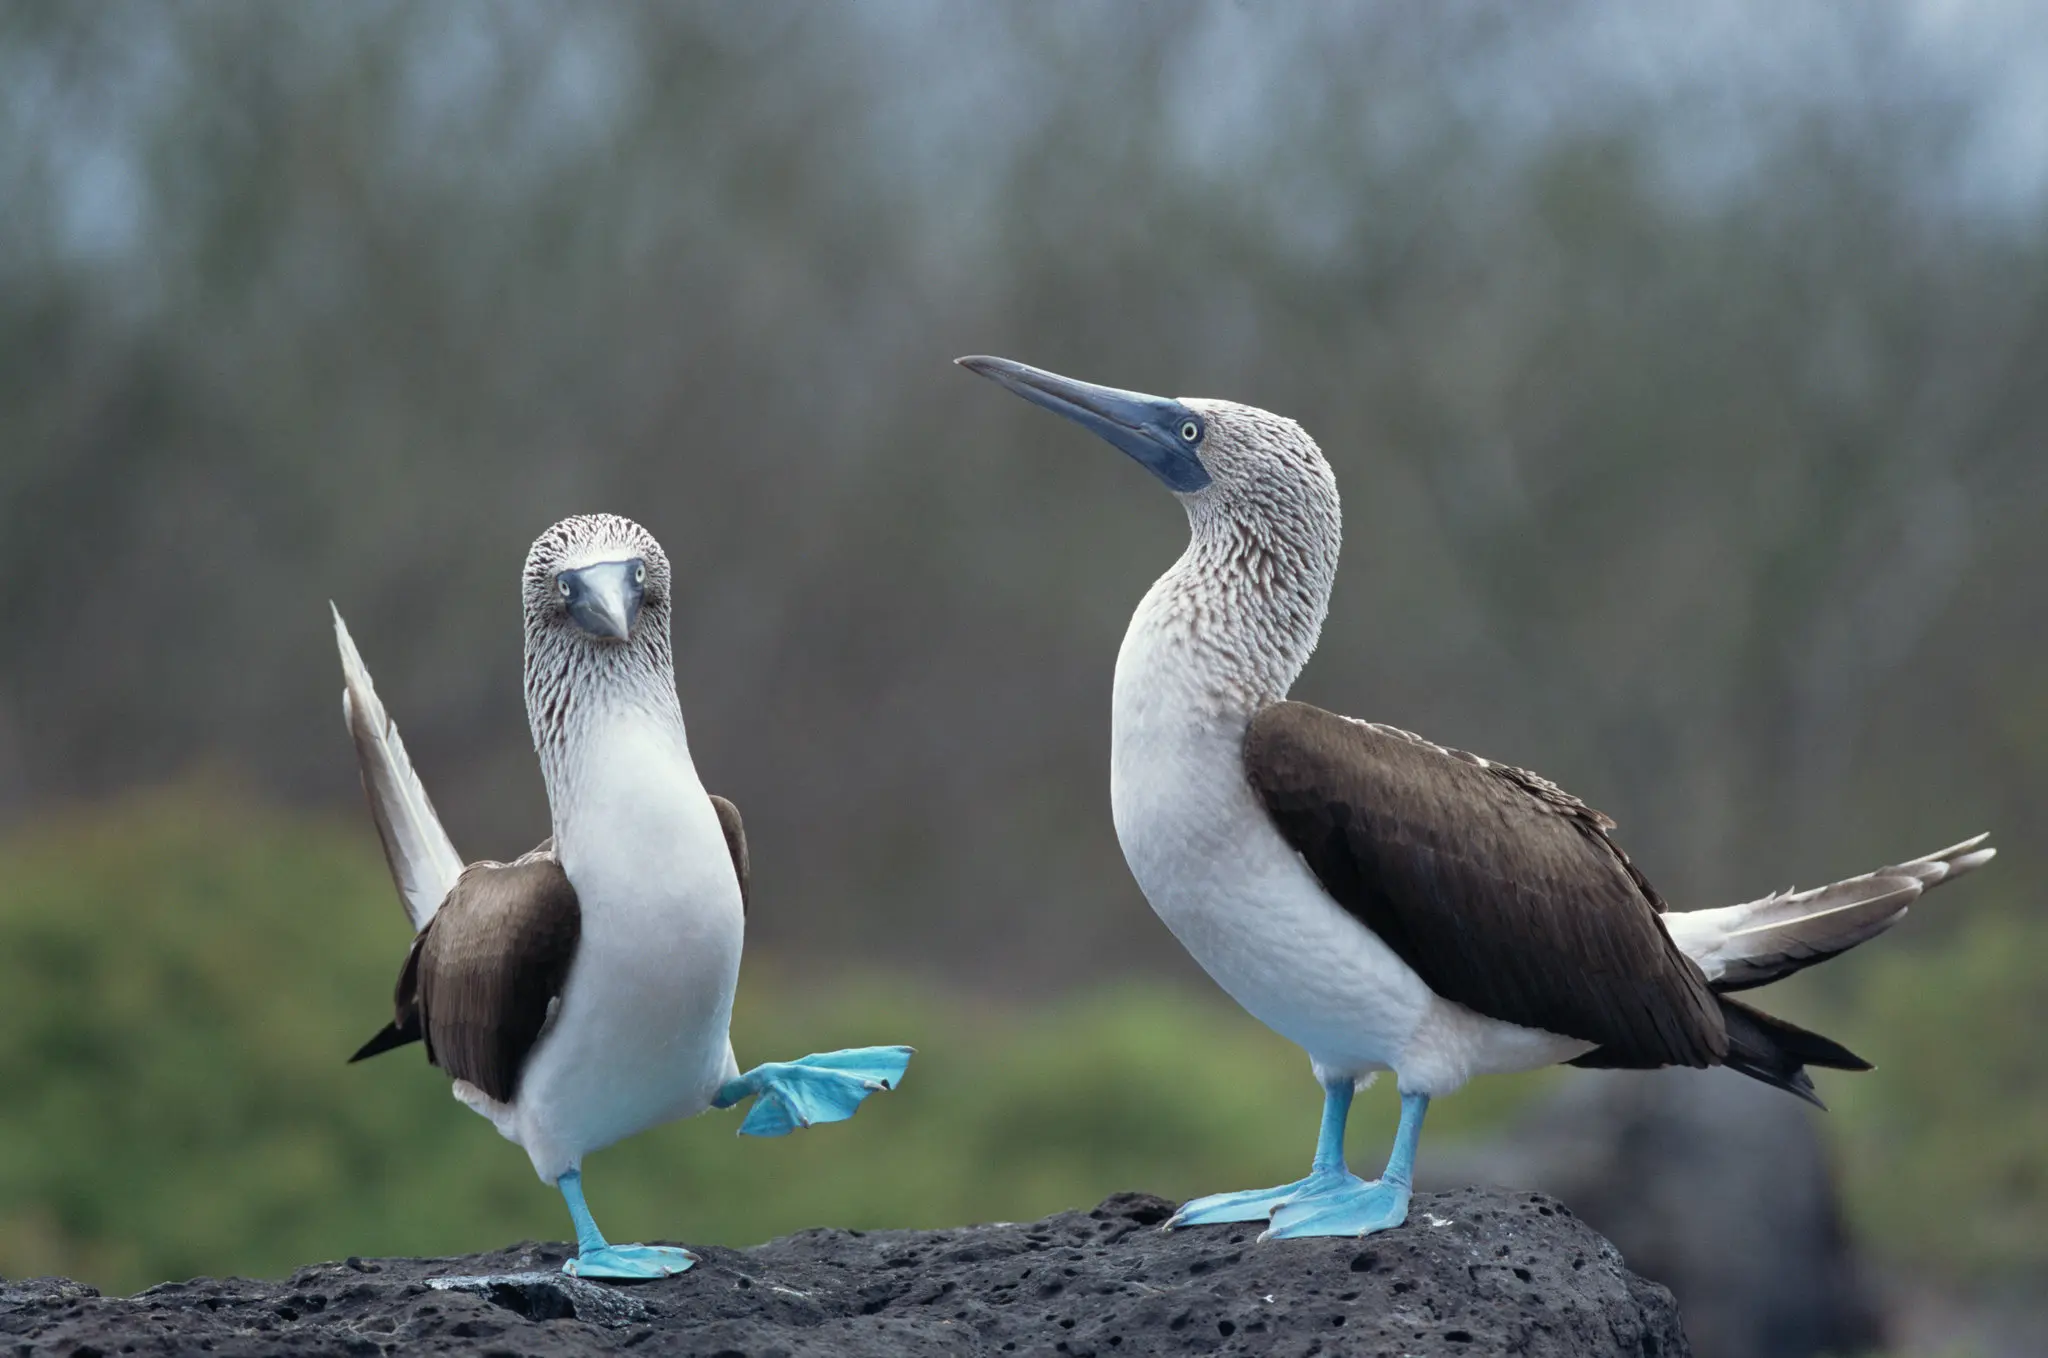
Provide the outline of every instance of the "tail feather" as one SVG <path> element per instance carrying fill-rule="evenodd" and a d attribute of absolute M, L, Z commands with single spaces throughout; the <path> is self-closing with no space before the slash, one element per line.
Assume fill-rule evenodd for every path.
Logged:
<path fill-rule="evenodd" d="M 343 712 L 356 748 L 359 770 L 394 882 L 416 931 L 425 927 L 460 875 L 464 865 L 446 833 L 414 769 L 397 730 L 377 696 L 370 677 L 337 609 L 333 622 L 344 675 Z"/>
<path fill-rule="evenodd" d="M 1851 1071 L 1870 1070 L 1872 1065 L 1832 1040 L 1723 996 L 1719 1001 L 1729 1039 L 1725 1066 L 1788 1092 L 1818 1107 L 1825 1109 L 1805 1068 L 1809 1065 Z"/>
<path fill-rule="evenodd" d="M 1768 984 L 1865 942 L 1904 918 L 1908 906 L 1925 891 L 1968 872 L 1995 856 L 1995 848 L 1980 847 L 1987 836 L 1981 834 L 1936 853 L 1804 892 L 1787 890 L 1753 902 L 1714 909 L 1666 913 L 1662 918 L 1674 943 L 1701 968 L 1714 991 L 1725 993 Z"/>

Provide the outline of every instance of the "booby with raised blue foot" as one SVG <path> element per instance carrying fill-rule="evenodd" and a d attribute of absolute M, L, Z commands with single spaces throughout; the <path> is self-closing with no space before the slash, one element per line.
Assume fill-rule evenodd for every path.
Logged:
<path fill-rule="evenodd" d="M 333 618 L 345 677 L 344 713 L 390 870 L 417 933 L 397 984 L 394 1019 L 350 1059 L 357 1060 L 422 1040 L 429 1060 L 454 1078 L 454 1094 L 526 1150 L 540 1179 L 559 1188 L 575 1225 L 578 1252 L 563 1269 L 581 1278 L 646 1279 L 684 1272 L 696 1257 L 682 1248 L 607 1242 L 585 1203 L 579 1170 L 585 1154 L 659 1124 L 756 1098 L 739 1132 L 762 1137 L 850 1117 L 869 1093 L 896 1087 L 913 1052 L 901 1045 L 836 1051 L 739 1071 L 728 1032 L 742 949 L 750 872 L 739 810 L 703 788 L 692 762 L 674 680 L 670 633 L 672 571 L 659 543 L 635 522 L 612 515 L 583 515 L 558 522 L 534 543 L 524 567 L 526 708 L 552 811 L 553 837 L 513 863 L 462 863 L 440 822 L 337 610 Z"/>
<path fill-rule="evenodd" d="M 1918 894 L 1992 858 L 1980 835 L 1940 852 L 1828 886 L 1718 909 L 1673 912 L 1610 836 L 1615 823 L 1538 775 L 1438 745 L 1396 728 L 1336 715 L 1286 697 L 1318 641 L 1338 563 L 1342 516 L 1334 477 L 1317 444 L 1294 421 L 1232 401 L 1163 398 L 1081 382 L 1005 359 L 973 356 L 957 362 L 1031 402 L 1080 423 L 1145 466 L 1181 499 L 1191 527 L 1190 547 L 1139 603 L 1117 659 L 1113 696 L 1111 793 L 1116 832 L 1131 870 L 1156 913 L 1207 972 L 1250 1013 L 1306 1050 L 1326 1098 L 1310 1175 L 1278 1188 L 1212 1195 L 1184 1204 L 1168 1227 L 1267 1220 L 1266 1238 L 1369 1234 L 1405 1221 L 1415 1153 L 1427 1105 L 1479 1074 L 1524 1071 L 1557 1063 L 1630 1068 L 1726 1066 L 1819 1104 L 1807 1067 L 1870 1068 L 1845 1048 L 1730 998 L 1842 952 L 1895 924 Z M 1390 1070 L 1400 1089 L 1400 1122 L 1384 1174 L 1368 1183 L 1346 1168 L 1343 1139 L 1354 1090 Z"/>

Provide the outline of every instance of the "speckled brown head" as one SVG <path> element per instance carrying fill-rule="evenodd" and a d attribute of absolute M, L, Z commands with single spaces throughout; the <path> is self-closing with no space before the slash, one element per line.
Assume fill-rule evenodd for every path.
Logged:
<path fill-rule="evenodd" d="M 1284 695 L 1313 650 L 1327 612 L 1341 545 L 1341 506 L 1333 473 L 1318 445 L 1297 422 L 1257 407 L 1216 399 L 1160 397 L 1084 382 L 1006 359 L 978 356 L 956 361 L 1031 402 L 1079 424 L 1135 460 L 1176 493 L 1191 523 L 1190 550 L 1140 609 L 1140 620 L 1156 624 L 1162 635 L 1185 640 L 1211 654 L 1212 687 L 1252 706 Z"/>
<path fill-rule="evenodd" d="M 526 650 L 525 685 L 529 717 L 537 749 L 557 747 L 575 722 L 578 711 L 592 703 L 626 703 L 676 711 L 671 642 L 671 568 L 664 550 L 644 527 L 619 515 L 591 514 L 565 518 L 540 535 L 529 550 L 523 575 Z"/>

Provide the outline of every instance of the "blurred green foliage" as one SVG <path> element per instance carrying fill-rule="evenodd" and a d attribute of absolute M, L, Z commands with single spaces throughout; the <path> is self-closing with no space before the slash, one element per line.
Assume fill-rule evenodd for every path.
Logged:
<path fill-rule="evenodd" d="M 196 783 L 29 824 L 0 846 L 0 1277 L 60 1272 L 118 1290 L 199 1274 L 279 1274 L 307 1261 L 351 1255 L 456 1253 L 566 1235 L 566 1216 L 518 1150 L 457 1104 L 415 1049 L 350 1068 L 344 1056 L 383 1020 L 406 930 L 369 830 L 318 818 L 274 813 L 214 785 Z M 591 1158 L 587 1183 L 599 1217 L 616 1237 L 743 1244 L 810 1225 L 927 1226 L 1034 1217 L 1134 1187 L 1173 1196 L 1281 1181 L 1299 1172 L 1311 1144 L 1318 1097 L 1300 1053 L 1217 997 L 1149 984 L 1105 989 L 1042 1008 L 1012 1011 L 910 980 L 793 975 L 754 954 L 744 974 L 734 1036 L 743 1063 L 855 1043 L 907 1040 L 920 1048 L 906 1086 L 845 1125 L 771 1142 L 735 1138 L 736 1114 L 717 1114 L 647 1133 Z M 2048 1102 L 2033 1039 L 2048 1023 L 2037 975 L 2048 927 L 1980 904 L 1932 945 L 1876 947 L 1839 972 L 1835 991 L 1787 994 L 1776 1007 L 1817 1023 L 1879 1061 L 1879 1075 L 1827 1082 L 1852 1218 L 1865 1237 L 1893 1258 L 1974 1276 L 2048 1264 Z M 1432 1110 L 1431 1140 L 1490 1130 L 1559 1073 L 1480 1081 Z M 1375 1164 L 1395 1112 L 1384 1084 L 1363 1099 L 1352 1151 L 1362 1168 Z"/>
<path fill-rule="evenodd" d="M 2048 1263 L 2048 1083 L 2042 1076 L 2041 1034 L 2048 1031 L 2048 995 L 2040 976 L 2048 954 L 2048 925 L 2035 916 L 1979 907 L 1966 923 L 1927 948 L 1871 948 L 1852 970 L 1856 988 L 1836 1029 L 1879 1067 L 1874 1076 L 1830 1082 L 1829 1093 L 1853 1225 L 1897 1261 L 1967 1274 L 2038 1278 Z"/>
<path fill-rule="evenodd" d="M 323 1257 L 470 1252 L 521 1238 L 564 1239 L 567 1216 L 516 1149 L 456 1103 L 416 1048 L 355 1068 L 344 1057 L 383 1020 L 407 933 L 369 830 L 268 812 L 201 785 L 33 823 L 0 847 L 0 1276 L 63 1273 L 118 1290 L 204 1273 L 276 1274 Z M 646 1134 L 591 1158 L 586 1180 L 595 1211 L 613 1236 L 743 1244 L 810 1225 L 922 1226 L 1032 1217 L 1135 1187 L 1175 1196 L 1280 1181 L 1300 1173 L 1312 1144 L 1319 1097 L 1300 1053 L 1219 1001 L 1155 987 L 1120 989 L 1022 1015 L 987 1008 L 921 984 L 871 979 L 813 984 L 749 958 L 734 1033 L 742 1063 L 856 1043 L 907 1040 L 921 1049 L 904 1088 L 845 1125 L 773 1142 L 735 1138 L 736 1114 L 715 1114 Z M 1534 1085 L 1495 1080 L 1446 1105 L 1434 1131 L 1486 1124 Z M 1361 1164 L 1376 1157 L 1394 1115 L 1387 1090 L 1377 1089 L 1356 1118 Z"/>

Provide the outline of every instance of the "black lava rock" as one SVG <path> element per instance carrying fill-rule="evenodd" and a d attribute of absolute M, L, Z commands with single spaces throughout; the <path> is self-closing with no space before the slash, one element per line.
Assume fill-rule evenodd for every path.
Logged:
<path fill-rule="evenodd" d="M 1885 1349 L 1879 1294 L 1848 1237 L 1814 1110 L 1785 1094 L 1730 1071 L 1580 1072 L 1486 1144 L 1433 1146 L 1422 1165 L 1425 1187 L 1479 1183 L 1552 1193 L 1623 1250 L 1635 1269 L 1671 1288 L 1682 1307 L 1696 1358 L 1805 1358 Z"/>
<path fill-rule="evenodd" d="M 703 1262 L 682 1277 L 627 1287 L 581 1282 L 558 1272 L 567 1247 L 538 1243 L 452 1260 L 360 1259 L 305 1268 L 282 1282 L 194 1279 L 115 1300 L 61 1279 L 0 1284 L 0 1351 L 108 1358 L 121 1354 L 320 1355 L 377 1358 L 390 1354 L 575 1355 L 621 1352 L 795 1358 L 817 1355 L 1064 1355 L 1243 1354 L 1586 1358 L 1672 1358 L 1689 1353 L 1669 1291 L 1629 1273 L 1615 1249 L 1546 1196 L 1466 1189 L 1416 1197 L 1408 1225 L 1367 1239 L 1255 1243 L 1255 1227 L 1213 1227 L 1166 1234 L 1158 1229 L 1172 1205 L 1149 1195 L 1118 1194 L 1091 1212 L 1068 1212 L 1041 1221 L 922 1232 L 810 1230 L 747 1250 L 702 1248 Z"/>

